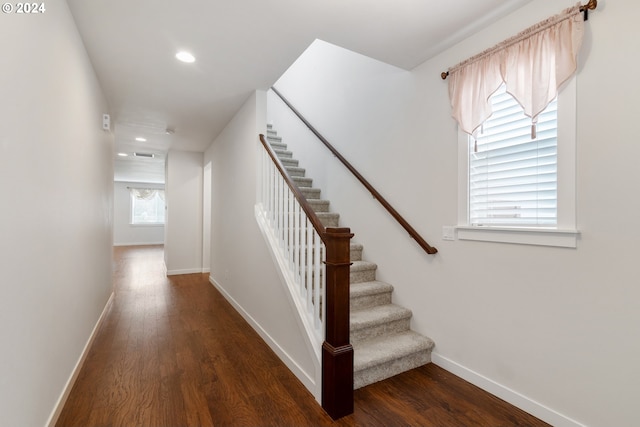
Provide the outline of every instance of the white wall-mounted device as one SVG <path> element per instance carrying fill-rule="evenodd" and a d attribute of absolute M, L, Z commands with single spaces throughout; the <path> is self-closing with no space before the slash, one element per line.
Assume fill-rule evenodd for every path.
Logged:
<path fill-rule="evenodd" d="M 110 130 L 110 115 L 108 114 L 103 114 L 103 125 L 102 123 L 103 130 L 108 131 Z"/>

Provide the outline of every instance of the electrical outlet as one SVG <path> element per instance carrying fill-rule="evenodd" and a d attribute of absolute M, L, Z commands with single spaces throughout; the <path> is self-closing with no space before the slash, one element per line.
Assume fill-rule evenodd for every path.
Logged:
<path fill-rule="evenodd" d="M 453 241 L 455 240 L 455 236 L 456 230 L 454 226 L 443 226 L 442 229 L 442 239 L 445 240 L 449 241 Z"/>

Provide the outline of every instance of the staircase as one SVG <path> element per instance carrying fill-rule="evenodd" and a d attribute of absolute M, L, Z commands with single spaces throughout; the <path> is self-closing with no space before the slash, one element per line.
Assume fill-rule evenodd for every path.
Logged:
<path fill-rule="evenodd" d="M 360 388 L 430 362 L 433 341 L 410 330 L 411 311 L 392 303 L 393 286 L 376 280 L 377 265 L 362 259 L 363 245 L 351 244 L 350 256 L 352 264 L 350 270 L 350 340 L 354 350 L 354 389 Z M 315 211 L 325 227 L 339 227 L 339 214 L 329 211 L 330 202 L 320 198 L 321 189 L 312 188 L 312 179 L 305 176 L 305 169 L 301 168 L 298 163 L 271 125 L 267 127 L 267 139 L 289 174 Z"/>

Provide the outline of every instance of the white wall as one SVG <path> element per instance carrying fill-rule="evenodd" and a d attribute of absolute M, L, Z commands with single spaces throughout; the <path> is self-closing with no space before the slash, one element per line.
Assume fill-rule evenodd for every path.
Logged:
<path fill-rule="evenodd" d="M 0 336 L 3 340 L 0 355 L 0 426 L 43 426 L 48 422 L 112 292 L 112 255 L 113 137 L 101 129 L 102 115 L 108 108 L 66 3 L 56 0 L 47 6 L 46 13 L 35 16 L 4 15 L 0 17 L 2 29 L 0 44 L 3 60 L 0 71 L 0 195 L 2 202 L 0 213 L 0 262 L 2 274 L 0 305 Z"/>
<path fill-rule="evenodd" d="M 557 425 L 637 426 L 636 401 L 640 393 L 640 310 L 636 309 L 640 294 L 635 263 L 640 232 L 634 225 L 639 211 L 637 162 L 640 152 L 634 121 L 640 89 L 637 79 L 629 78 L 640 63 L 640 38 L 635 37 L 635 17 L 640 11 L 638 2 L 602 2 L 586 24 L 586 35 L 577 76 L 578 121 L 577 194 L 577 225 L 582 234 L 576 249 L 568 249 L 440 239 L 442 226 L 457 224 L 457 128 L 451 116 L 446 81 L 440 80 L 440 72 L 576 2 L 535 0 L 522 9 L 411 71 L 394 73 L 392 68 L 322 48 L 316 57 L 302 58 L 276 85 L 322 131 L 440 252 L 435 257 L 424 254 L 396 225 L 371 210 L 372 198 L 350 188 L 350 179 L 335 171 L 330 159 L 325 169 L 333 173 L 317 178 L 324 181 L 333 206 L 365 245 L 364 256 L 379 264 L 379 276 L 395 286 L 394 300 L 414 310 L 413 327 L 436 341 L 434 361 Z M 270 112 L 269 118 L 288 143 L 294 143 Z M 381 237 L 369 233 L 372 225 Z"/>
<path fill-rule="evenodd" d="M 119 181 L 114 183 L 114 199 L 113 236 L 114 246 L 139 245 L 164 244 L 164 225 L 131 225 L 131 199 L 129 187 L 142 188 L 157 188 L 164 189 L 164 185 L 160 184 L 154 184 L 123 182 Z"/>
<path fill-rule="evenodd" d="M 210 272 L 211 262 L 211 182 L 212 173 L 211 170 L 211 162 L 209 162 L 204 166 L 203 175 L 203 247 L 202 254 L 203 272 Z"/>
<path fill-rule="evenodd" d="M 167 155 L 165 193 L 167 210 L 165 220 L 165 262 L 168 275 L 196 273 L 202 272 L 202 240 L 203 188 L 203 153 L 170 150 Z"/>
<path fill-rule="evenodd" d="M 262 91 L 257 91 L 246 102 L 241 109 L 205 153 L 205 162 L 212 161 L 211 262 L 211 280 L 296 375 L 309 389 L 313 389 L 316 373 L 312 355 L 307 349 L 269 251 L 254 216 L 254 208 L 256 201 L 256 157 L 259 142 L 258 133 L 266 133 L 266 94 Z"/>

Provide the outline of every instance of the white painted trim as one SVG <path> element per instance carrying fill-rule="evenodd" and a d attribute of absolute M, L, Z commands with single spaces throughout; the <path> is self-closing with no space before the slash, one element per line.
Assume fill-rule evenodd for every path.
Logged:
<path fill-rule="evenodd" d="M 200 273 L 204 272 L 202 268 L 193 268 L 191 269 L 170 270 L 165 271 L 167 276 L 178 275 L 189 274 Z"/>
<path fill-rule="evenodd" d="M 299 329 L 305 338 L 305 344 L 310 354 L 314 355 L 315 377 L 314 383 L 316 388 L 307 388 L 321 404 L 321 388 L 322 378 L 321 351 L 323 340 L 322 331 L 318 331 L 314 326 L 314 322 L 309 311 L 305 309 L 304 305 L 300 299 L 296 297 L 297 293 L 297 286 L 289 268 L 288 262 L 279 250 L 279 244 L 270 227 L 261 204 L 255 204 L 255 212 L 256 220 L 273 260 L 282 285 L 285 289 L 285 293 L 292 309 Z"/>
<path fill-rule="evenodd" d="M 210 273 L 210 268 L 204 268 L 200 271 L 203 273 Z"/>
<path fill-rule="evenodd" d="M 556 427 L 586 427 L 585 425 L 562 414 L 520 393 L 494 381 L 454 361 L 435 352 L 432 352 L 431 359 L 434 364 L 458 376 L 471 383 L 505 401 L 544 421 Z"/>
<path fill-rule="evenodd" d="M 319 392 L 320 384 L 316 383 L 315 378 L 312 378 L 268 333 L 223 287 L 210 275 L 209 281 L 212 285 L 221 292 L 224 297 L 261 337 L 265 342 L 285 364 L 289 369 L 303 384 L 313 394 L 318 402 L 320 398 Z M 318 391 L 317 394 L 314 390 Z"/>
<path fill-rule="evenodd" d="M 114 247 L 125 246 L 150 246 L 163 245 L 165 241 L 162 241 L 158 242 L 142 242 L 136 243 L 138 242 L 132 242 L 114 243 L 113 245 Z"/>
<path fill-rule="evenodd" d="M 576 248 L 578 237 L 581 234 L 576 230 L 565 230 L 538 228 L 530 228 L 479 226 L 456 226 L 458 240 L 470 240 L 522 244 L 571 248 Z"/>
<path fill-rule="evenodd" d="M 295 296 L 298 295 L 298 288 L 289 266 L 289 262 L 278 249 L 280 246 L 277 238 L 268 224 L 265 212 L 260 205 L 255 205 L 255 213 L 257 222 L 272 256 L 274 263 L 278 266 L 277 271 L 287 294 L 292 308 L 297 312 L 296 320 L 298 321 L 301 330 L 309 339 L 306 341 L 309 351 L 315 355 L 317 365 L 320 366 L 321 360 L 321 350 L 324 340 L 323 329 L 318 330 L 314 325 L 314 321 L 311 313 L 307 310 L 304 302 Z"/>
<path fill-rule="evenodd" d="M 114 299 L 114 292 L 112 292 L 84 347 L 82 352 L 57 402 L 46 424 L 49 427 L 55 427 L 56 424 L 74 384 L 87 357 L 91 347 L 95 339 L 97 333 Z"/>

